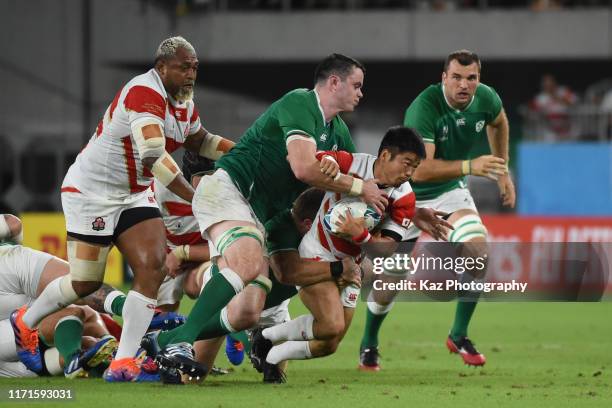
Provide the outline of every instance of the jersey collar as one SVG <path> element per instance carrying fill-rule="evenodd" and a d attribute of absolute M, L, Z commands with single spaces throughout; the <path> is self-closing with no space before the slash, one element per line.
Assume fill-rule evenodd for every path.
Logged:
<path fill-rule="evenodd" d="M 441 83 L 441 87 L 444 99 L 448 107 L 450 107 L 454 112 L 459 113 L 465 111 L 470 107 L 473 102 L 475 98 L 475 93 L 472 97 L 470 101 L 466 107 L 462 109 L 457 109 L 452 106 L 448 100 L 445 93 L 445 89 L 443 83 Z"/>
<path fill-rule="evenodd" d="M 319 96 L 316 90 L 317 89 L 313 89 L 314 94 L 316 98 L 317 104 L 318 107 L 322 117 L 322 123 L 326 126 L 328 126 L 331 121 L 330 122 L 326 122 L 324 112 L 321 105 Z"/>

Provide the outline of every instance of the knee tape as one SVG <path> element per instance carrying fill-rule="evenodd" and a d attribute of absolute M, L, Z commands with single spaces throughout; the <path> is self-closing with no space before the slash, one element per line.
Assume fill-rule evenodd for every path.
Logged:
<path fill-rule="evenodd" d="M 72 285 L 72 279 L 70 273 L 60 278 L 59 284 L 60 292 L 62 296 L 63 303 L 66 305 L 70 304 L 79 299 L 78 295 L 75 291 Z"/>
<path fill-rule="evenodd" d="M 452 232 L 449 237 L 449 242 L 456 243 L 461 243 L 469 241 L 475 238 L 487 238 L 488 233 L 479 216 L 475 214 L 470 214 L 460 218 L 453 223 L 454 230 Z"/>
<path fill-rule="evenodd" d="M 110 247 L 103 247 L 92 245 L 83 242 L 69 241 L 67 243 L 68 260 L 70 267 L 70 276 L 73 281 L 82 281 L 101 282 L 103 281 L 106 263 Z"/>
<path fill-rule="evenodd" d="M 225 250 L 239 239 L 246 237 L 252 238 L 259 242 L 263 248 L 264 242 L 264 237 L 262 233 L 256 227 L 252 226 L 240 226 L 231 228 L 223 233 L 218 240 L 215 246 L 221 256 Z"/>

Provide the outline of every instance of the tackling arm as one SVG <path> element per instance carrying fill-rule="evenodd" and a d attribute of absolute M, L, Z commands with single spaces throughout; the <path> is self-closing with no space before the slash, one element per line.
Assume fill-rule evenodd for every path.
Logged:
<path fill-rule="evenodd" d="M 367 203 L 371 205 L 382 213 L 388 202 L 379 189 L 374 180 L 370 180 L 364 181 L 354 177 L 342 174 L 338 177 L 332 178 L 324 174 L 321 170 L 320 164 L 316 157 L 316 145 L 312 139 L 304 136 L 300 138 L 295 138 L 287 143 L 288 156 L 287 159 L 296 178 L 305 183 L 324 190 L 343 193 L 347 193 L 354 196 L 360 196 Z"/>
<path fill-rule="evenodd" d="M 222 155 L 230 150 L 235 144 L 233 141 L 211 133 L 202 127 L 195 133 L 187 137 L 183 145 L 185 149 L 199 154 L 201 156 L 214 160 L 219 159 Z"/>
<path fill-rule="evenodd" d="M 294 250 L 287 250 L 285 251 L 279 251 L 273 254 L 270 258 L 270 265 L 275 276 L 280 283 L 288 285 L 306 286 L 325 281 L 333 280 L 330 270 L 330 263 L 311 260 L 306 260 L 301 258 L 298 251 Z"/>
<path fill-rule="evenodd" d="M 297 250 L 287 250 L 274 253 L 270 258 L 270 266 L 277 280 L 282 284 L 289 285 L 306 286 L 326 281 L 340 281 L 353 282 L 360 281 L 361 271 L 359 267 L 352 258 L 346 258 L 341 261 L 331 262 L 311 260 L 301 258 Z"/>

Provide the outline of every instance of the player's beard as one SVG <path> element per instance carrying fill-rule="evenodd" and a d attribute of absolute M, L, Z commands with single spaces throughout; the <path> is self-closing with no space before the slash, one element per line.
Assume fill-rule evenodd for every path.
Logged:
<path fill-rule="evenodd" d="M 178 102 L 183 103 L 192 100 L 194 95 L 194 88 L 192 87 L 181 87 L 175 96 L 175 98 Z"/>

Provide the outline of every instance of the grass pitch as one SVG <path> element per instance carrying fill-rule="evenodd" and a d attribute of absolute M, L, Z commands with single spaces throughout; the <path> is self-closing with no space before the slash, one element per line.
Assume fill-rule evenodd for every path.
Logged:
<path fill-rule="evenodd" d="M 612 407 L 612 303 L 483 303 L 476 310 L 470 333 L 480 351 L 488 357 L 487 366 L 477 369 L 464 366 L 460 358 L 447 352 L 444 343 L 454 312 L 454 303 L 397 303 L 383 326 L 381 336 L 382 370 L 377 373 L 362 373 L 357 370 L 358 350 L 363 328 L 365 305 L 361 302 L 349 333 L 336 354 L 328 358 L 290 363 L 287 385 L 265 385 L 260 383 L 261 378 L 246 361 L 228 376 L 209 377 L 203 385 L 167 386 L 160 384 L 106 384 L 100 379 L 67 380 L 60 378 L 27 379 L 0 379 L 1 405 L 21 407 L 31 406 L 60 407 L 80 406 L 89 408 L 158 407 L 176 408 L 207 407 L 260 407 L 264 408 L 327 407 L 453 407 Z M 62 388 L 71 387 L 75 396 L 74 402 L 9 402 L 6 398 L 8 388 Z M 293 317 L 305 312 L 298 299 L 291 308 Z M 230 366 L 223 353 L 217 359 L 217 365 Z"/>

